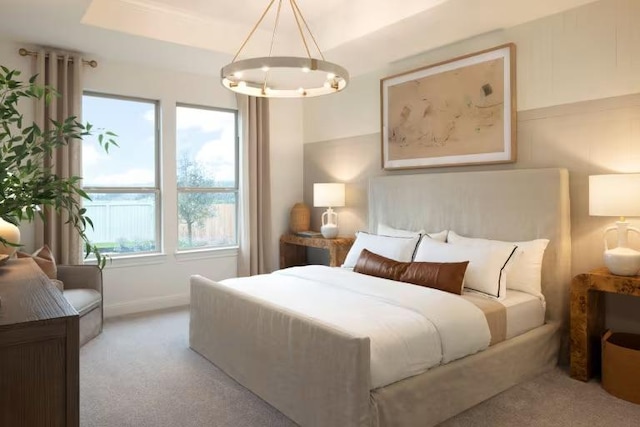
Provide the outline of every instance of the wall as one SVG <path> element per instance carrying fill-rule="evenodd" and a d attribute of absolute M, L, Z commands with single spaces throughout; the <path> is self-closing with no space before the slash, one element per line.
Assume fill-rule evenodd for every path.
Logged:
<path fill-rule="evenodd" d="M 588 216 L 588 175 L 611 172 L 640 172 L 640 95 L 640 38 L 640 2 L 629 0 L 605 0 L 512 28 L 483 35 L 392 64 L 384 69 L 356 78 L 345 92 L 335 96 L 308 100 L 305 104 L 304 119 L 305 201 L 312 201 L 312 183 L 328 180 L 347 181 L 347 207 L 341 210 L 341 232 L 348 233 L 367 227 L 366 208 L 366 188 L 369 176 L 399 173 L 434 173 L 458 171 L 515 168 L 564 167 L 570 170 L 571 209 L 573 254 L 571 271 L 575 274 L 600 266 L 603 248 L 602 231 L 613 219 Z M 508 165 L 419 169 L 412 171 L 382 171 L 380 164 L 380 121 L 379 80 L 383 77 L 498 45 L 513 41 L 517 47 L 518 162 Z M 637 301 L 615 297 L 608 312 L 607 322 L 617 328 L 640 330 L 640 323 L 631 320 L 640 308 Z M 312 221 L 317 228 L 321 211 L 314 208 Z M 636 239 L 631 244 L 638 248 L 640 244 Z"/>
<path fill-rule="evenodd" d="M 162 190 L 164 253 L 155 255 L 116 259 L 103 271 L 105 314 L 111 316 L 178 305 L 187 304 L 189 299 L 189 275 L 198 274 L 217 280 L 236 276 L 237 267 L 237 249 L 187 253 L 177 253 L 177 197 L 175 175 L 176 162 L 175 143 L 175 102 L 197 105 L 227 108 L 236 108 L 235 95 L 222 87 L 215 76 L 190 74 L 126 63 L 122 63 L 97 56 L 87 55 L 99 61 L 98 68 L 85 70 L 85 89 L 96 92 L 158 100 L 161 112 Z M 273 101 L 271 111 L 271 157 L 274 164 L 272 176 L 272 198 L 273 268 L 277 268 L 277 237 L 287 229 L 286 220 L 290 206 L 302 198 L 302 110 L 299 102 Z M 32 60 L 17 55 L 17 49 L 26 45 L 14 42 L 0 40 L 0 61 L 3 65 L 24 70 L 23 76 L 30 77 Z M 33 228 L 28 224 L 21 227 L 25 249 L 33 250 Z M 32 117 L 32 105 L 24 105 L 25 118 Z M 292 167 L 277 168 L 279 160 Z M 288 126 L 291 119 L 295 125 Z"/>
<path fill-rule="evenodd" d="M 271 260 L 272 270 L 279 269 L 279 236 L 288 230 L 290 209 L 295 203 L 303 200 L 303 146 L 302 142 L 303 134 L 303 101 L 294 99 L 271 99 L 270 103 L 271 165 L 272 237 L 272 256 Z"/>

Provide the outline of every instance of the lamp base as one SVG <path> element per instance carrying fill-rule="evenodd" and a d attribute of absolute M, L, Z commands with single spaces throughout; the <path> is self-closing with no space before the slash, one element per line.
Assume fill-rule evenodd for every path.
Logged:
<path fill-rule="evenodd" d="M 618 247 L 613 249 L 609 249 L 604 252 L 604 263 L 611 273 L 622 276 L 635 276 L 640 270 L 640 252 L 627 247 Z"/>
<path fill-rule="evenodd" d="M 20 244 L 20 232 L 17 226 L 1 218 L 0 219 L 0 235 L 8 242 L 15 244 Z M 15 253 L 18 248 L 14 246 L 6 245 L 0 242 L 0 254 L 3 254 L 11 256 Z"/>
<path fill-rule="evenodd" d="M 321 226 L 321 230 L 320 230 L 323 237 L 329 239 L 336 238 L 338 235 L 338 229 L 337 225 L 333 224 L 326 224 Z"/>

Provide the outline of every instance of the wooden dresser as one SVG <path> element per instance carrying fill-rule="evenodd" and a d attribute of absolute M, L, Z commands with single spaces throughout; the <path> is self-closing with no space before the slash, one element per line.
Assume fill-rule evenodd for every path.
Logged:
<path fill-rule="evenodd" d="M 0 267 L 0 426 L 25 427 L 54 426 L 79 426 L 79 330 L 78 315 L 62 294 L 46 277 L 31 258 L 11 259 Z"/>

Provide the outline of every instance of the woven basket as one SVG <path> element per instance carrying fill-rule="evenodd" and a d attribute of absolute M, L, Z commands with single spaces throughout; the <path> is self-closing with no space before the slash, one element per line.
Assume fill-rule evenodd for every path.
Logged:
<path fill-rule="evenodd" d="M 296 203 L 292 208 L 290 212 L 290 230 L 295 233 L 302 231 L 308 231 L 310 226 L 310 210 L 308 206 L 303 203 Z"/>

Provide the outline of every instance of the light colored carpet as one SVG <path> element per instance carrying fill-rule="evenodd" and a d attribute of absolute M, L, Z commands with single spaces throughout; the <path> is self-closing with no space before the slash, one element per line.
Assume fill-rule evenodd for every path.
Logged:
<path fill-rule="evenodd" d="M 290 420 L 237 383 L 188 347 L 188 309 L 180 309 L 119 318 L 106 322 L 104 333 L 81 348 L 81 427 L 113 426 L 118 427 L 171 427 L 212 426 L 216 427 L 295 426 Z M 531 381 L 515 387 L 447 421 L 442 427 L 500 426 L 561 426 L 620 427 L 640 425 L 640 406 L 616 398 L 606 393 L 597 382 L 584 383 L 570 379 L 564 370 L 556 369 Z"/>

